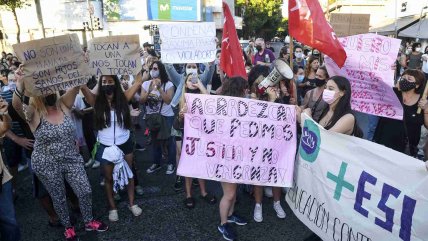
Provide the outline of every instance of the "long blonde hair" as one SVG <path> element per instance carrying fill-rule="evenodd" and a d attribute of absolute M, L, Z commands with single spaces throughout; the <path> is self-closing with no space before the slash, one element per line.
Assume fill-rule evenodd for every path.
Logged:
<path fill-rule="evenodd" d="M 34 110 L 35 111 L 40 114 L 41 117 L 45 117 L 47 114 L 47 110 L 46 108 L 44 96 L 36 96 L 30 98 L 30 102 L 29 104 Z M 60 107 L 60 96 L 58 92 L 56 92 L 57 97 L 56 106 L 59 107 Z"/>
<path fill-rule="evenodd" d="M 186 86 L 188 79 L 189 78 L 193 75 L 192 74 L 188 74 L 185 78 L 184 83 L 182 89 L 182 94 L 180 98 L 179 105 L 179 111 L 183 110 L 182 109 L 186 104 L 185 96 L 186 90 Z"/>

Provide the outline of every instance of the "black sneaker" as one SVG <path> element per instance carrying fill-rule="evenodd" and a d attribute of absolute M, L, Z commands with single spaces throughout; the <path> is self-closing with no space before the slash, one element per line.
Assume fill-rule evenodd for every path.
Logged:
<path fill-rule="evenodd" d="M 232 241 L 236 239 L 236 237 L 233 231 L 229 225 L 227 224 L 229 223 L 224 223 L 226 224 L 220 225 L 219 224 L 218 229 L 221 234 L 222 234 L 224 239 L 230 241 Z"/>
<path fill-rule="evenodd" d="M 177 176 L 176 179 L 176 181 L 174 185 L 174 190 L 177 192 L 182 190 L 183 188 L 183 177 L 179 176 Z"/>
<path fill-rule="evenodd" d="M 151 168 L 148 168 L 146 172 L 150 174 L 151 173 L 155 172 L 161 169 L 161 165 L 157 164 L 153 164 L 149 167 Z"/>
<path fill-rule="evenodd" d="M 234 213 L 232 215 L 228 217 L 227 222 L 230 223 L 234 223 L 238 225 L 246 225 L 248 222 L 242 217 L 241 217 L 238 215 Z"/>

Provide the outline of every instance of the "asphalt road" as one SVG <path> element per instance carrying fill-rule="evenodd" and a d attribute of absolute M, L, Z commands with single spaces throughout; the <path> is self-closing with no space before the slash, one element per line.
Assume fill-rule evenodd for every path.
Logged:
<path fill-rule="evenodd" d="M 183 192 L 177 194 L 173 188 L 175 175 L 165 175 L 165 167 L 159 172 L 152 174 L 148 174 L 144 171 L 151 165 L 152 156 L 150 146 L 145 152 L 136 151 L 138 175 L 144 190 L 144 195 L 136 197 L 136 202 L 143 210 L 143 214 L 139 217 L 133 217 L 127 207 L 126 193 L 122 193 L 122 200 L 118 202 L 119 221 L 114 223 L 108 222 L 108 214 L 107 203 L 104 192 L 104 188 L 99 185 L 100 177 L 100 169 L 87 169 L 87 173 L 92 184 L 94 216 L 104 221 L 110 225 L 110 231 L 103 233 L 89 233 L 84 231 L 81 216 L 78 220 L 77 233 L 83 241 L 132 241 L 136 240 L 159 241 L 164 240 L 177 241 L 198 240 L 211 241 L 224 240 L 216 228 L 219 222 L 218 204 L 212 206 L 197 198 L 196 208 L 189 210 L 184 207 L 183 201 L 185 197 Z M 294 215 L 282 197 L 281 202 L 287 214 L 286 219 L 282 220 L 277 218 L 272 206 L 272 199 L 264 198 L 264 220 L 261 224 L 253 221 L 254 200 L 247 194 L 241 191 L 238 194 L 239 202 L 236 206 L 237 212 L 249 220 L 249 224 L 245 226 L 234 226 L 239 240 L 254 241 L 273 241 L 277 240 L 286 241 L 301 241 L 311 233 Z M 18 174 L 18 192 L 19 197 L 16 203 L 17 218 L 20 223 L 23 241 L 46 241 L 63 240 L 63 228 L 53 228 L 48 226 L 47 214 L 43 211 L 37 200 L 32 197 L 31 177 L 27 169 Z M 220 185 L 216 182 L 209 181 L 207 185 L 208 191 L 216 195 L 219 200 L 222 194 Z M 137 131 L 137 141 L 142 142 L 142 132 Z M 199 197 L 199 188 L 194 188 L 195 197 Z"/>

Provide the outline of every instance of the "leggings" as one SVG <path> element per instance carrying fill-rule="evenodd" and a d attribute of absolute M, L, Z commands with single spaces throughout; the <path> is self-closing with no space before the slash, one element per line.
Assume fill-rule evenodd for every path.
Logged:
<path fill-rule="evenodd" d="M 34 172 L 46 188 L 52 199 L 54 208 L 60 219 L 61 223 L 64 227 L 71 227 L 70 219 L 66 199 L 66 195 L 64 178 L 69 184 L 78 198 L 81 213 L 85 223 L 87 223 L 93 220 L 92 211 L 92 206 L 91 187 L 86 173 L 82 163 L 76 162 L 64 163 L 60 163 L 56 161 L 46 161 L 46 158 L 41 165 L 34 165 Z"/>

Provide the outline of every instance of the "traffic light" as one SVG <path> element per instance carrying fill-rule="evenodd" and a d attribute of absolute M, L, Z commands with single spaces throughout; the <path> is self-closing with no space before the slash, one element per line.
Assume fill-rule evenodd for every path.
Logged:
<path fill-rule="evenodd" d="M 86 32 L 87 31 L 91 28 L 90 27 L 88 22 L 83 22 L 83 28 Z"/>
<path fill-rule="evenodd" d="M 93 21 L 93 26 L 94 30 L 101 30 L 102 28 L 100 20 L 100 18 L 96 17 L 98 18 L 94 18 Z"/>

